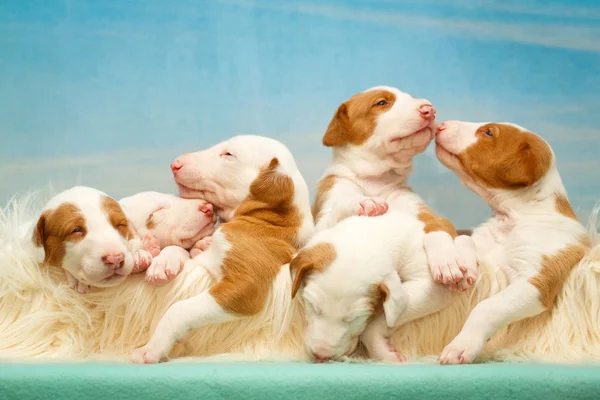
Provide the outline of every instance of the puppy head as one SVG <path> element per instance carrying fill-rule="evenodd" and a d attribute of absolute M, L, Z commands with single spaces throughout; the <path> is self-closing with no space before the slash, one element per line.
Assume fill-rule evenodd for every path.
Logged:
<path fill-rule="evenodd" d="M 63 268 L 80 281 L 98 287 L 115 286 L 124 280 L 131 272 L 134 262 L 129 243 L 134 236 L 127 218 L 119 204 L 114 199 L 95 189 L 80 186 L 65 191 L 52 198 L 46 206 L 32 229 L 31 236 L 34 246 L 43 250 L 45 264 Z"/>
<path fill-rule="evenodd" d="M 310 216 L 308 189 L 289 150 L 282 144 L 276 140 L 264 137 L 249 135 L 240 135 L 220 143 L 208 149 L 180 156 L 172 163 L 171 168 L 180 192 L 181 197 L 203 199 L 214 205 L 218 216 L 227 221 L 232 218 L 236 209 L 249 197 L 251 185 L 262 172 L 275 160 L 277 161 L 277 170 L 291 178 L 294 188 L 294 202 L 302 214 Z"/>
<path fill-rule="evenodd" d="M 353 96 L 339 107 L 329 125 L 323 139 L 323 144 L 329 147 L 357 151 L 357 147 L 362 151 L 376 154 L 378 156 L 389 156 L 400 152 L 416 154 L 423 152 L 434 136 L 435 109 L 428 100 L 414 98 L 410 95 L 395 88 L 379 86 Z"/>
<path fill-rule="evenodd" d="M 355 352 L 360 336 L 371 319 L 384 312 L 387 324 L 391 327 L 395 325 L 406 304 L 399 277 L 391 265 L 379 265 L 373 269 L 358 256 L 358 259 L 349 252 L 342 253 L 336 252 L 334 245 L 322 242 L 310 245 L 300 251 L 290 264 L 290 269 L 294 275 L 292 297 L 296 294 L 303 283 L 302 296 L 306 309 L 305 349 L 310 356 L 319 361 L 335 360 Z"/>
<path fill-rule="evenodd" d="M 457 121 L 447 121 L 439 125 L 437 129 L 436 146 L 436 154 L 439 160 L 476 190 L 481 190 L 503 192 L 513 192 L 520 189 L 526 189 L 542 181 L 554 167 L 554 155 L 549 145 L 539 136 L 521 127 L 506 123 L 477 123 Z"/>
<path fill-rule="evenodd" d="M 216 220 L 212 205 L 204 200 L 196 199 L 184 199 L 174 195 L 155 192 L 143 192 L 123 199 L 119 202 L 125 210 L 128 217 L 135 228 L 139 236 L 150 235 L 159 240 L 161 248 L 174 245 L 188 249 L 196 242 L 202 238 L 214 233 Z"/>

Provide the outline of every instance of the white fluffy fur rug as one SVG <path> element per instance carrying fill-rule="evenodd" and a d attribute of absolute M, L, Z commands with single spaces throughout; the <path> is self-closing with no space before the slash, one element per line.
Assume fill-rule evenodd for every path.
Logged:
<path fill-rule="evenodd" d="M 81 295 L 58 281 L 64 276 L 63 272 L 38 266 L 28 256 L 16 232 L 23 222 L 34 219 L 43 202 L 37 194 L 14 199 L 0 214 L 0 360 L 125 360 L 134 348 L 144 345 L 162 314 L 174 302 L 200 293 L 211 285 L 211 277 L 202 269 L 185 270 L 170 284 L 158 288 L 145 284 L 142 275 L 133 276 L 119 286 Z M 563 290 L 554 311 L 516 323 L 498 333 L 489 341 L 483 358 L 517 361 L 578 362 L 600 361 L 600 246 L 596 225 L 597 207 L 590 220 L 590 233 L 594 246 L 588 256 L 575 268 Z M 175 357 L 208 357 L 212 360 L 304 360 L 302 306 L 290 298 L 291 279 L 288 266 L 284 266 L 276 281 L 267 309 L 255 317 L 195 331 L 170 354 Z M 415 361 L 431 361 L 459 331 L 469 312 L 478 302 L 502 289 L 507 283 L 506 278 L 493 266 L 481 266 L 479 281 L 473 290 L 456 296 L 452 304 L 443 311 L 401 327 L 392 338 L 398 349 Z"/>

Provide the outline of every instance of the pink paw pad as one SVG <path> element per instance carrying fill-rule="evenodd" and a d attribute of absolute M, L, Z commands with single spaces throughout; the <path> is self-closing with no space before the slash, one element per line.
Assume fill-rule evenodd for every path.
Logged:
<path fill-rule="evenodd" d="M 153 257 L 157 257 L 160 252 L 160 244 L 159 240 L 150 235 L 145 235 L 143 239 L 142 240 L 142 249 L 147 251 Z"/>

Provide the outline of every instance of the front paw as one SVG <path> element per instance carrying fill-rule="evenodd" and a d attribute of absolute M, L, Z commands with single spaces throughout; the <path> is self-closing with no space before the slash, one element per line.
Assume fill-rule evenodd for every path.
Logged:
<path fill-rule="evenodd" d="M 475 284 L 478 274 L 479 262 L 475 245 L 471 237 L 466 235 L 462 235 L 455 238 L 455 245 L 464 263 L 460 270 L 463 272 L 463 278 L 457 285 L 457 289 L 460 291 L 464 291 Z"/>
<path fill-rule="evenodd" d="M 397 351 L 394 345 L 388 342 L 382 342 L 374 346 L 369 349 L 369 357 L 374 360 L 397 363 L 406 361 L 406 357 Z"/>
<path fill-rule="evenodd" d="M 148 251 L 144 250 L 138 250 L 133 253 L 134 259 L 134 265 L 131 273 L 136 273 L 144 271 L 152 264 L 153 257 Z"/>
<path fill-rule="evenodd" d="M 130 362 L 137 364 L 155 364 L 159 362 L 165 358 L 160 352 L 150 348 L 150 345 L 145 346 L 134 350 L 130 358 Z"/>
<path fill-rule="evenodd" d="M 78 292 L 78 293 L 83 294 L 87 294 L 90 289 L 94 288 L 90 285 L 82 283 L 83 282 L 76 281 L 70 285 L 70 287 Z"/>
<path fill-rule="evenodd" d="M 438 360 L 443 365 L 469 364 L 477 357 L 483 348 L 485 342 L 478 338 L 472 337 L 472 335 L 465 334 L 461 332 L 453 341 L 444 348 Z"/>
<path fill-rule="evenodd" d="M 181 259 L 177 257 L 163 257 L 159 256 L 153 259 L 151 265 L 146 271 L 145 281 L 154 285 L 162 285 L 167 283 L 177 276 L 180 272 L 182 270 L 183 264 Z"/>
<path fill-rule="evenodd" d="M 155 257 L 159 255 L 161 249 L 160 245 L 160 241 L 154 237 L 150 235 L 145 235 L 141 243 L 142 249 L 146 251 L 153 257 Z"/>
<path fill-rule="evenodd" d="M 387 202 L 383 202 L 376 200 L 372 198 L 366 198 L 359 202 L 356 208 L 357 215 L 362 216 L 367 216 L 372 217 L 382 215 L 387 212 L 389 207 Z"/>
<path fill-rule="evenodd" d="M 467 270 L 463 259 L 454 246 L 441 246 L 436 250 L 428 253 L 428 261 L 432 275 L 435 281 L 447 285 L 449 285 L 451 290 L 458 290 L 458 283 L 463 280 L 464 274 Z"/>
<path fill-rule="evenodd" d="M 208 236 L 201 239 L 193 245 L 189 252 L 191 258 L 194 258 L 206 251 L 212 242 L 212 236 Z"/>

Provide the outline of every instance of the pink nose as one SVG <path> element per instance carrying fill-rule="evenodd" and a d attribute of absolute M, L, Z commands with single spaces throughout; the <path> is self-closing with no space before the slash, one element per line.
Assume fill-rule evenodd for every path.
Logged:
<path fill-rule="evenodd" d="M 176 159 L 170 166 L 173 173 L 177 172 L 178 171 L 183 167 L 183 164 L 180 160 Z"/>
<path fill-rule="evenodd" d="M 444 122 L 440 123 L 437 127 L 437 131 L 440 132 L 441 132 L 447 129 L 448 127 L 448 125 Z"/>
<path fill-rule="evenodd" d="M 436 113 L 436 109 L 430 104 L 422 104 L 419 108 L 418 110 L 421 116 L 426 119 L 431 119 L 435 118 Z"/>
<path fill-rule="evenodd" d="M 201 205 L 199 208 L 200 211 L 210 216 L 213 214 L 213 205 L 209 203 L 208 203 Z"/>
<path fill-rule="evenodd" d="M 103 263 L 104 261 L 105 266 L 116 270 L 117 269 L 123 266 L 124 262 L 124 255 L 121 251 L 120 253 L 113 253 L 105 254 L 102 258 Z"/>

